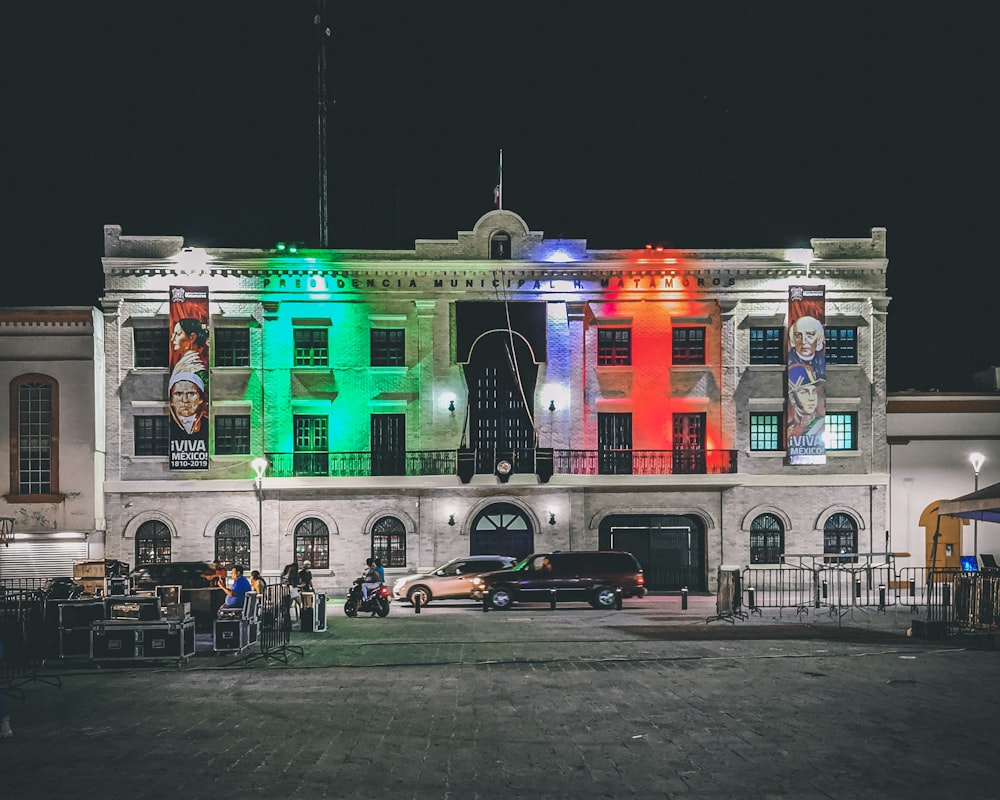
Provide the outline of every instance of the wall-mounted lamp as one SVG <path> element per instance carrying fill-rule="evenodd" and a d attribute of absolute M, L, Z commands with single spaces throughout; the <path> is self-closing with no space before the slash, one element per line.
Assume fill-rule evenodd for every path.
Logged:
<path fill-rule="evenodd" d="M 451 526 L 455 526 L 456 523 L 454 514 L 450 514 L 448 520 L 448 525 Z"/>
<path fill-rule="evenodd" d="M 556 523 L 556 517 L 554 512 L 553 511 L 549 511 L 549 517 L 548 524 L 551 525 L 555 525 Z"/>
<path fill-rule="evenodd" d="M 556 407 L 554 399 L 551 399 L 549 404 L 548 409 L 550 412 L 554 412 L 556 409 Z"/>
<path fill-rule="evenodd" d="M 453 413 L 455 412 L 455 400 L 450 398 L 448 406 L 448 410 Z"/>

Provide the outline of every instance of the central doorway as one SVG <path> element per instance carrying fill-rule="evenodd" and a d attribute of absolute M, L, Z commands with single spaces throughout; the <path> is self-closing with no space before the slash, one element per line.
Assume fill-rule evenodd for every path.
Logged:
<path fill-rule="evenodd" d="M 622 550 L 630 552 L 637 558 L 644 571 L 645 586 L 648 590 L 677 591 L 686 587 L 692 591 L 707 591 L 707 569 L 705 559 L 705 526 L 698 518 L 691 515 L 622 515 L 610 515 L 601 522 L 599 532 L 599 545 L 602 550 Z"/>

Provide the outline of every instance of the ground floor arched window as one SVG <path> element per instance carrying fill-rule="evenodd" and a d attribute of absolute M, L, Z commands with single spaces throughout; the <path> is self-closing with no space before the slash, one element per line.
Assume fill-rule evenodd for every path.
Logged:
<path fill-rule="evenodd" d="M 858 548 L 858 526 L 856 521 L 846 513 L 838 512 L 830 516 L 824 524 L 824 554 L 839 554 L 835 557 L 825 557 L 824 562 L 829 563 L 856 563 Z"/>
<path fill-rule="evenodd" d="M 248 525 L 240 519 L 231 518 L 223 521 L 217 528 L 215 532 L 215 560 L 227 569 L 237 565 L 247 570 L 250 566 L 250 530 Z"/>
<path fill-rule="evenodd" d="M 135 552 L 136 564 L 167 563 L 171 562 L 171 534 L 169 528 L 162 522 L 158 520 L 150 520 L 140 524 L 135 537 Z"/>
<path fill-rule="evenodd" d="M 372 557 L 381 559 L 382 567 L 406 567 L 406 533 L 404 523 L 394 516 L 387 516 L 377 519 L 372 527 L 371 540 L 371 547 Z"/>
<path fill-rule="evenodd" d="M 309 561 L 313 569 L 329 569 L 329 529 L 323 521 L 316 518 L 305 518 L 296 525 L 294 536 L 294 549 L 296 560 L 300 566 L 304 561 Z"/>
<path fill-rule="evenodd" d="M 759 514 L 751 523 L 750 530 L 750 564 L 779 564 L 784 550 L 784 527 L 782 522 L 776 515 L 769 513 Z"/>

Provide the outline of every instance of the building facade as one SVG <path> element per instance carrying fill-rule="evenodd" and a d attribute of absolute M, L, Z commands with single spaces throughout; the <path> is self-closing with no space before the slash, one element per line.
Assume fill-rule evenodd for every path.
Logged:
<path fill-rule="evenodd" d="M 0 308 L 0 425 L 7 429 L 0 439 L 0 462 L 8 466 L 8 478 L 0 507 L 0 518 L 12 520 L 13 539 L 0 548 L 0 579 L 41 578 L 73 574 L 73 562 L 102 552 L 104 527 L 103 494 L 104 463 L 104 318 L 97 309 L 84 307 Z"/>
<path fill-rule="evenodd" d="M 959 569 L 961 556 L 1000 553 L 1000 524 L 937 515 L 940 503 L 986 487 L 1000 480 L 1000 394 L 993 391 L 967 394 L 935 392 L 902 392 L 889 394 L 887 417 L 891 480 L 890 488 L 891 546 L 894 551 L 910 554 L 896 559 L 900 567 L 932 565 L 947 569 Z M 977 472 L 970 455 L 982 455 Z"/>
<path fill-rule="evenodd" d="M 463 554 L 625 548 L 640 557 L 651 589 L 713 590 L 719 565 L 776 564 L 782 552 L 802 557 L 882 551 L 888 527 L 885 361 L 887 295 L 884 229 L 860 239 L 813 239 L 809 250 L 590 250 L 584 240 L 548 239 L 511 211 L 490 211 L 454 240 L 418 240 L 412 250 L 199 249 L 176 237 L 124 236 L 118 226 L 105 226 L 104 348 L 105 352 L 107 556 L 131 562 L 221 559 L 276 575 L 292 558 L 311 560 L 317 584 L 331 592 L 347 586 L 374 552 L 393 573 L 428 567 Z M 825 341 L 803 343 L 818 318 Z M 260 479 L 251 464 L 268 459 Z"/>

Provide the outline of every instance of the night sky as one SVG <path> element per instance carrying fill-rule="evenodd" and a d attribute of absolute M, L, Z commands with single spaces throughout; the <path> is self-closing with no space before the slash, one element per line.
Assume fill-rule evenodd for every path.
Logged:
<path fill-rule="evenodd" d="M 653 242 L 689 247 L 806 247 L 810 237 L 867 237 L 875 225 L 889 229 L 889 389 L 972 389 L 971 374 L 1000 363 L 994 308 L 998 169 L 997 3 L 567 3 L 328 2 L 330 241 L 333 247 L 411 247 L 415 238 L 453 238 L 491 208 L 499 147 L 504 150 L 504 204 L 546 235 L 585 238 L 593 248 L 638 247 Z M 316 244 L 316 0 L 78 2 L 22 2 L 5 12 L 5 286 L 0 305 L 96 304 L 100 293 L 103 224 L 120 223 L 126 235 L 182 234 L 191 245 L 257 247 L 283 239 Z"/>

